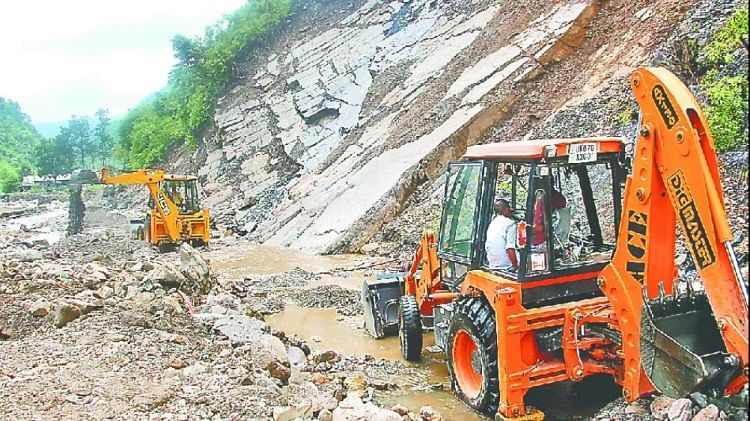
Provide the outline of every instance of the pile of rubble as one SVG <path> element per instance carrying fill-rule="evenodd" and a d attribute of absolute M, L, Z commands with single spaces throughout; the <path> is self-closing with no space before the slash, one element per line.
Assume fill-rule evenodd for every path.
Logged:
<path fill-rule="evenodd" d="M 616 401 L 606 407 L 593 419 L 598 420 L 644 420 L 667 421 L 693 421 L 748 420 L 747 406 L 748 390 L 746 385 L 742 392 L 727 398 L 715 399 L 699 393 L 694 393 L 685 398 L 675 399 L 664 396 L 658 396 L 652 399 L 641 399 L 629 405 L 624 403 L 622 399 Z"/>
<path fill-rule="evenodd" d="M 289 420 L 298 418 L 339 419 L 441 420 L 429 407 L 415 414 L 400 406 L 385 410 L 373 402 L 374 392 L 410 387 L 416 379 L 426 379 L 427 374 L 398 362 L 377 360 L 367 356 L 345 356 L 333 350 L 314 352 L 302 340 L 271 329 L 252 308 L 278 291 L 285 291 L 277 301 L 281 309 L 292 291 L 297 291 L 319 276 L 298 269 L 282 274 L 234 280 L 219 279 L 201 253 L 184 243 L 178 253 L 158 254 L 145 243 L 128 239 L 123 230 L 86 230 L 82 234 L 70 236 L 52 245 L 44 241 L 30 242 L 19 236 L 0 234 L 0 352 L 4 357 L 0 375 L 0 418 L 66 418 L 88 413 L 111 417 L 164 417 L 172 419 L 213 418 L 239 418 Z M 337 290 L 330 293 L 338 299 L 344 295 Z"/>

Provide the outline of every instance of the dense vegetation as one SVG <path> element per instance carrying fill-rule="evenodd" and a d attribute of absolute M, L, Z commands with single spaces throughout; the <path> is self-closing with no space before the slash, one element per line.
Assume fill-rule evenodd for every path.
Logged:
<path fill-rule="evenodd" d="M 70 172 L 75 169 L 86 168 L 103 165 L 110 161 L 114 145 L 114 139 L 110 131 L 110 119 L 106 110 L 101 109 L 96 112 L 96 120 L 93 127 L 88 117 L 72 116 L 66 126 L 62 127 L 58 135 L 51 139 L 47 139 L 38 134 L 27 115 L 23 113 L 18 103 L 0 97 L 0 192 L 7 192 L 19 190 L 23 176 L 32 174 L 46 176 L 52 176 Z"/>
<path fill-rule="evenodd" d="M 178 35 L 173 38 L 172 43 L 175 55 L 179 61 L 171 71 L 168 85 L 151 99 L 132 110 L 124 117 L 118 131 L 118 156 L 131 168 L 147 167 L 163 156 L 170 146 L 183 143 L 190 147 L 196 145 L 196 134 L 211 118 L 216 100 L 230 78 L 235 60 L 255 41 L 291 13 L 292 0 L 250 0 L 244 6 L 207 29 L 204 36 L 191 39 Z"/>
<path fill-rule="evenodd" d="M 737 58 L 738 49 L 745 47 L 747 54 L 748 9 L 739 9 L 734 13 L 725 26 L 714 35 L 711 40 L 701 51 L 701 57 L 709 68 L 702 80 L 701 87 L 708 98 L 709 104 L 705 110 L 706 114 L 717 149 L 723 151 L 733 149 L 746 144 L 748 136 L 748 78 L 746 74 L 736 75 L 726 74 L 722 69 L 733 64 Z"/>
<path fill-rule="evenodd" d="M 109 130 L 110 120 L 107 110 L 99 109 L 96 113 L 96 123 L 93 128 L 88 117 L 71 116 L 66 126 L 62 127 L 57 135 L 51 139 L 43 139 L 34 149 L 37 175 L 53 175 L 67 173 L 75 169 L 83 168 L 98 167 L 105 165 L 110 161 L 114 145 L 114 139 Z"/>
<path fill-rule="evenodd" d="M 43 139 L 37 132 L 32 125 L 29 117 L 22 112 L 20 107 L 16 102 L 0 97 L 0 192 L 6 192 L 16 190 L 20 185 L 22 176 L 29 174 L 33 171 L 32 155 L 34 149 Z"/>

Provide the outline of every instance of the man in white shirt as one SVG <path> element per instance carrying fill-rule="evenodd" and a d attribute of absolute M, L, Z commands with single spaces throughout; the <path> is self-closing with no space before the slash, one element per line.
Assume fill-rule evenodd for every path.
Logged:
<path fill-rule="evenodd" d="M 508 201 L 504 199 L 499 199 L 494 203 L 495 217 L 488 227 L 485 247 L 490 269 L 517 270 L 518 266 L 516 255 L 516 246 L 517 226 L 511 217 L 512 213 Z"/>

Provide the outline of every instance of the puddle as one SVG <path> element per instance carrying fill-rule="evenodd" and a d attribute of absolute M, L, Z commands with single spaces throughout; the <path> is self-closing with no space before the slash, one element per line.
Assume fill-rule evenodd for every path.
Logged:
<path fill-rule="evenodd" d="M 231 277 L 240 277 L 253 274 L 258 275 L 285 273 L 298 267 L 307 272 L 315 273 L 328 271 L 341 268 L 352 268 L 362 265 L 364 260 L 369 258 L 359 255 L 345 255 L 321 256 L 309 255 L 297 250 L 267 245 L 243 244 L 231 245 L 231 253 L 225 249 L 208 253 L 210 258 L 215 261 L 220 272 Z"/>
<path fill-rule="evenodd" d="M 373 338 L 363 330 L 339 320 L 343 317 L 337 313 L 335 309 L 306 308 L 300 307 L 290 301 L 286 303 L 285 311 L 265 317 L 268 324 L 277 330 L 281 330 L 289 334 L 295 334 L 306 341 L 313 350 L 323 350 L 332 349 L 349 355 L 358 354 L 368 354 L 381 359 L 400 360 L 400 351 L 398 337 L 389 337 L 378 340 Z M 320 338 L 320 342 L 312 341 L 313 336 Z"/>

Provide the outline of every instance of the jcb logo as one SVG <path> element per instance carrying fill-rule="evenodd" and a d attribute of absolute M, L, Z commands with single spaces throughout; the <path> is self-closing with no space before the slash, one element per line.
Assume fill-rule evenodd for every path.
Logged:
<path fill-rule="evenodd" d="M 672 129 L 678 122 L 679 118 L 664 89 L 661 85 L 655 85 L 652 91 L 652 97 L 668 129 Z"/>
<path fill-rule="evenodd" d="M 678 215 L 683 228 L 687 235 L 687 241 L 692 255 L 700 269 L 702 269 L 712 264 L 716 261 L 715 253 L 709 240 L 703 224 L 682 171 L 678 170 L 668 180 L 668 186 L 671 194 L 678 207 Z"/>
<path fill-rule="evenodd" d="M 171 210 L 168 205 L 165 197 L 163 193 L 159 192 L 157 195 L 157 199 L 160 207 L 164 216 L 168 216 L 171 212 Z"/>
<path fill-rule="evenodd" d="M 626 271 L 635 279 L 642 284 L 644 280 L 645 264 L 644 258 L 647 244 L 646 236 L 647 214 L 630 210 L 628 214 L 627 248 L 631 258 L 626 264 Z"/>

